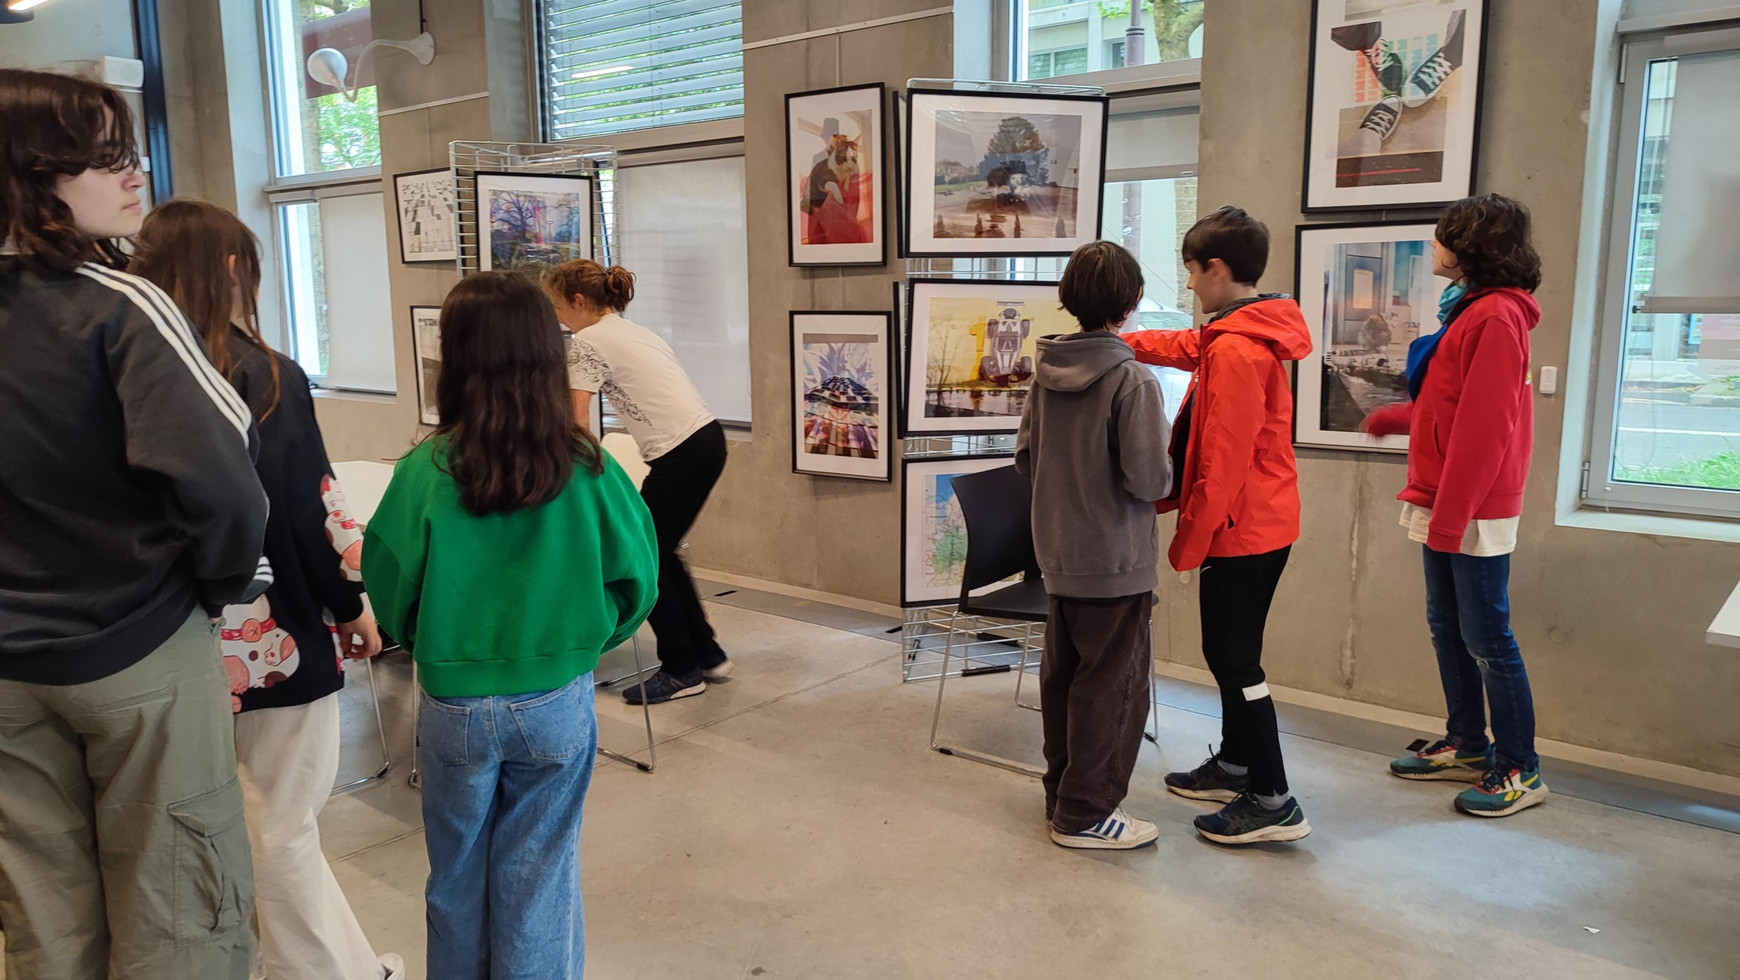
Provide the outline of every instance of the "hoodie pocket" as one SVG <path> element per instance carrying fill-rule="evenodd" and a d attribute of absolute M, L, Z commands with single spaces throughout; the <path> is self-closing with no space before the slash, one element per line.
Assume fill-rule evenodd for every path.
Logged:
<path fill-rule="evenodd" d="M 1445 439 L 1438 418 L 1416 406 L 1416 430 L 1430 442 L 1429 446 L 1411 446 L 1410 464 L 1414 472 L 1412 481 L 1427 488 L 1436 489 L 1440 484 L 1445 458 Z"/>

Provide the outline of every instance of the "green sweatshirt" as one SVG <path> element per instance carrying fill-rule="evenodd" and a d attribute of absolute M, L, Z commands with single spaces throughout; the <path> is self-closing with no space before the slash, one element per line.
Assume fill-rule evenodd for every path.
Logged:
<path fill-rule="evenodd" d="M 435 464 L 444 440 L 430 438 L 400 460 L 364 538 L 362 566 L 365 588 L 381 625 L 414 655 L 423 689 L 436 697 L 500 696 L 557 689 L 594 669 L 603 653 L 628 640 L 649 614 L 657 595 L 658 552 L 650 514 L 627 476 L 609 456 L 599 477 L 577 465 L 567 488 L 554 500 L 541 506 L 478 517 L 463 508 L 455 481 Z"/>

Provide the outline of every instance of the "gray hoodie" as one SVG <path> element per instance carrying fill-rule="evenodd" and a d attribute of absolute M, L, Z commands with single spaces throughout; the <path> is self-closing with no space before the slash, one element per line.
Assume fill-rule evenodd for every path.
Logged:
<path fill-rule="evenodd" d="M 1173 478 L 1167 448 L 1171 434 L 1158 381 L 1114 332 L 1094 331 L 1039 339 L 1036 378 L 1021 421 L 1015 460 L 1016 469 L 1033 480 L 1032 523 L 1037 557 L 1051 594 L 1076 598 L 1113 598 L 1149 592 L 1156 586 L 1159 554 L 1154 501 L 1167 496 Z"/>

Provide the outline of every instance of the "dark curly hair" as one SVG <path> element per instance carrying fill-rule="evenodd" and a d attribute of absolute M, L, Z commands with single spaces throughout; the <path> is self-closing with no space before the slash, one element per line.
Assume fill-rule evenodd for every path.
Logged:
<path fill-rule="evenodd" d="M 94 240 L 75 226 L 70 208 L 54 194 L 57 178 L 76 176 L 94 168 L 119 172 L 140 166 L 133 117 L 120 92 L 99 83 L 53 73 L 0 68 L 0 241 L 10 245 L 23 261 L 42 270 L 68 272 L 85 262 L 97 261 L 120 268 L 127 262 L 117 242 Z"/>
<path fill-rule="evenodd" d="M 1541 260 L 1532 243 L 1529 211 L 1519 202 L 1496 193 L 1464 199 L 1448 206 L 1439 219 L 1435 232 L 1437 241 L 1456 256 L 1466 282 L 1471 290 L 1516 287 L 1533 292 L 1541 283 Z"/>

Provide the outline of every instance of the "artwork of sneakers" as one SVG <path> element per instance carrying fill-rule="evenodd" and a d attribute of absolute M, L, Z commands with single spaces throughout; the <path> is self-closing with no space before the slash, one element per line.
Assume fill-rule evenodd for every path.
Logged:
<path fill-rule="evenodd" d="M 1452 15 L 1448 24 L 1445 43 L 1418 67 L 1409 79 L 1402 93 L 1403 104 L 1408 108 L 1418 108 L 1436 96 L 1450 75 L 1463 63 L 1465 12 L 1457 9 Z"/>
<path fill-rule="evenodd" d="M 1363 51 L 1364 56 L 1385 95 L 1394 95 L 1401 92 L 1407 77 L 1404 63 L 1399 55 L 1391 49 L 1390 43 L 1381 39 Z"/>
<path fill-rule="evenodd" d="M 1483 817 L 1503 817 L 1543 802 L 1550 793 L 1538 770 L 1525 771 L 1511 766 L 1494 766 L 1485 773 L 1479 784 L 1459 794 L 1454 801 L 1455 808 L 1465 814 Z"/>
<path fill-rule="evenodd" d="M 1394 133 L 1399 124 L 1403 107 L 1401 97 L 1390 95 L 1371 106 L 1360 126 L 1360 130 L 1371 133 L 1380 145 Z"/>
<path fill-rule="evenodd" d="M 1410 780 L 1444 780 L 1476 783 L 1493 763 L 1493 751 L 1490 746 L 1480 752 L 1465 752 L 1446 740 L 1441 739 L 1429 745 L 1411 752 L 1391 762 L 1389 768 L 1393 775 Z"/>

